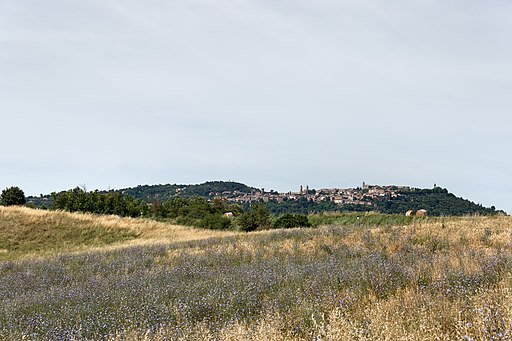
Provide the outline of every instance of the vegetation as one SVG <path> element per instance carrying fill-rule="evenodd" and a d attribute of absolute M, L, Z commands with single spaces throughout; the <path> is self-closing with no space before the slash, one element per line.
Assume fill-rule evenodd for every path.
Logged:
<path fill-rule="evenodd" d="M 287 213 L 309 214 L 331 212 L 362 212 L 373 211 L 388 214 L 403 214 L 409 210 L 413 210 L 426 209 L 431 216 L 460 216 L 473 214 L 488 215 L 503 213 L 502 211 L 497 211 L 494 206 L 487 208 L 462 198 L 457 197 L 443 188 L 437 187 L 433 189 L 405 189 L 398 192 L 400 196 L 395 198 L 389 197 L 384 197 L 378 199 L 366 198 L 367 202 L 372 205 L 350 204 L 338 205 L 331 201 L 316 202 L 305 197 L 302 197 L 297 200 L 289 200 L 281 202 L 271 201 L 268 204 L 269 209 L 272 213 L 277 215 Z"/>
<path fill-rule="evenodd" d="M 52 209 L 62 210 L 70 212 L 75 212 L 103 214 L 109 215 L 110 214 L 133 217 L 146 216 L 149 211 L 148 205 L 144 201 L 135 199 L 129 196 L 125 196 L 115 192 L 101 193 L 97 191 L 91 192 L 87 192 L 77 187 L 71 190 L 58 193 L 52 193 Z"/>
<path fill-rule="evenodd" d="M 240 230 L 248 232 L 250 231 L 254 231 L 257 229 L 265 229 L 271 227 L 271 221 L 270 214 L 266 205 L 262 203 L 257 203 L 248 211 L 241 215 L 238 221 L 239 227 L 240 225 Z"/>
<path fill-rule="evenodd" d="M 277 220 L 273 223 L 274 228 L 283 228 L 306 227 L 311 227 L 311 223 L 309 221 L 307 216 L 306 215 L 298 214 L 292 214 L 288 213 L 276 219 Z"/>
<path fill-rule="evenodd" d="M 211 199 L 225 192 L 233 192 L 237 191 L 241 193 L 251 193 L 255 188 L 248 187 L 247 185 L 236 182 L 228 181 L 209 181 L 201 184 L 191 185 L 176 184 L 156 185 L 144 185 L 131 188 L 122 189 L 117 192 L 139 199 L 149 201 L 156 197 L 161 201 L 166 201 L 172 199 L 177 196 L 184 198 L 193 198 L 199 196 Z"/>
<path fill-rule="evenodd" d="M 136 238 L 138 233 L 132 229 L 117 225 L 102 222 L 105 218 L 86 216 L 71 215 L 61 212 L 50 212 L 20 207 L 16 208 L 0 208 L 0 260 L 41 251 L 47 252 L 94 246 L 99 246 L 122 242 Z"/>
<path fill-rule="evenodd" d="M 410 222 L 411 218 L 386 214 L 365 214 L 371 207 L 364 205 L 342 206 L 345 213 L 333 210 L 339 206 L 331 202 L 317 203 L 305 198 L 279 203 L 272 201 L 268 203 L 258 202 L 244 205 L 244 208 L 236 204 L 230 204 L 226 198 L 215 197 L 212 201 L 200 196 L 190 198 L 178 196 L 162 202 L 156 196 L 151 203 L 117 192 L 102 193 L 97 191 L 87 192 L 77 187 L 72 190 L 52 194 L 52 208 L 72 212 L 79 212 L 101 214 L 113 214 L 121 216 L 154 218 L 173 222 L 178 224 L 218 230 L 232 229 L 233 230 L 250 231 L 272 228 L 309 227 L 311 224 L 315 226 L 328 223 L 335 224 L 386 224 L 399 222 L 404 223 Z M 406 209 L 427 208 L 430 215 L 438 216 L 454 212 L 458 215 L 468 212 L 475 214 L 497 214 L 494 206 L 488 209 L 456 197 L 445 189 L 436 188 L 432 190 L 404 190 L 403 196 L 375 201 L 374 212 L 392 212 L 402 214 Z M 218 189 L 216 183 L 200 185 L 203 190 Z M 312 218 L 311 222 L 304 214 L 297 212 L 307 211 Z M 236 183 L 230 183 L 235 187 Z"/>
<path fill-rule="evenodd" d="M 392 222 L 391 217 L 384 216 L 386 225 L 373 225 L 379 215 L 324 215 L 318 219 L 346 220 L 343 225 L 331 224 L 311 229 L 285 229 L 244 233 L 208 231 L 183 228 L 148 220 L 84 215 L 5 207 L 0 209 L 3 219 L 18 219 L 18 224 L 50 227 L 51 221 L 72 222 L 83 218 L 93 225 L 137 231 L 137 236 L 124 246 L 105 246 L 73 253 L 60 251 L 49 255 L 36 252 L 32 255 L 0 262 L 0 302 L 0 340 L 61 340 L 65 339 L 84 340 L 326 340 L 508 340 L 512 337 L 512 220 L 508 217 L 412 218 L 405 224 Z M 32 219 L 32 214 L 43 220 L 22 222 Z M 365 218 L 368 224 L 358 223 Z"/>
<path fill-rule="evenodd" d="M 311 222 L 312 226 L 330 225 L 343 226 L 349 226 L 370 227 L 383 226 L 387 227 L 392 226 L 400 226 L 409 225 L 416 222 L 427 221 L 433 221 L 433 218 L 408 216 L 393 214 L 383 214 L 375 212 L 347 212 L 343 213 L 330 212 L 318 214 L 308 216 L 308 220 Z"/>
<path fill-rule="evenodd" d="M 53 209 L 75 212 L 103 214 L 113 214 L 125 217 L 145 217 L 171 221 L 179 224 L 217 230 L 238 229 L 245 231 L 252 231 L 256 229 L 262 229 L 271 227 L 271 218 L 265 203 L 256 203 L 253 208 L 244 213 L 241 207 L 235 204 L 230 204 L 224 199 L 217 198 L 210 202 L 204 197 L 185 198 L 177 197 L 162 203 L 155 199 L 152 204 L 115 192 L 101 193 L 97 191 L 93 192 L 86 192 L 78 187 L 72 190 L 52 194 Z"/>
<path fill-rule="evenodd" d="M 317 202 L 312 201 L 314 200 L 309 200 L 305 197 L 302 197 L 297 200 L 286 200 L 282 202 L 278 202 L 272 200 L 268 202 L 268 207 L 272 214 L 279 215 L 288 213 L 303 214 L 311 214 L 325 212 L 337 212 L 343 210 L 343 208 L 331 201 Z"/>
<path fill-rule="evenodd" d="M 26 200 L 24 192 L 19 187 L 13 186 L 15 187 L 10 187 L 3 190 L 0 196 L 0 204 L 7 206 L 16 205 L 22 205 L 26 203 Z"/>
<path fill-rule="evenodd" d="M 394 214 L 399 214 L 411 209 L 413 210 L 426 209 L 431 216 L 459 216 L 472 214 L 491 215 L 499 213 L 494 206 L 487 208 L 464 199 L 456 197 L 453 193 L 449 193 L 447 189 L 437 187 L 432 189 L 418 189 L 404 190 L 399 193 L 403 195 L 396 198 L 390 198 L 374 201 L 378 211 L 383 213 Z"/>
<path fill-rule="evenodd" d="M 329 212 L 362 212 L 373 211 L 388 214 L 403 214 L 410 209 L 415 210 L 426 209 L 431 216 L 459 216 L 471 214 L 489 215 L 500 214 L 505 214 L 505 212 L 496 210 L 494 206 L 488 208 L 465 199 L 457 197 L 444 188 L 436 187 L 432 189 L 395 189 L 399 195 L 398 197 L 387 196 L 379 198 L 364 197 L 364 204 L 338 204 L 329 200 L 318 202 L 303 196 L 296 200 L 289 200 L 285 197 L 283 201 L 270 200 L 267 204 L 268 211 L 273 215 L 278 216 L 288 213 L 301 214 L 315 214 Z M 234 201 L 238 195 L 252 193 L 260 190 L 235 182 L 212 181 L 196 185 L 147 185 L 106 192 L 91 192 L 100 195 L 108 194 L 114 198 L 124 197 L 131 197 L 134 202 L 151 204 L 156 201 L 161 204 L 178 199 L 193 199 L 199 196 L 210 201 L 219 197 Z M 54 197 L 42 195 L 38 197 L 28 197 L 29 204 L 35 207 L 52 207 Z M 256 201 L 243 203 L 242 208 L 247 211 Z M 137 215 L 136 210 L 131 214 L 123 214 L 131 216 Z M 314 190 L 310 190 L 310 194 L 316 193 Z M 187 217 L 182 220 L 189 220 Z M 215 220 L 219 220 L 218 216 Z"/>
<path fill-rule="evenodd" d="M 63 252 L 82 251 L 86 249 L 117 245 L 128 242 L 133 243 L 137 241 L 162 240 L 166 242 L 180 243 L 185 241 L 232 235 L 234 232 L 223 232 L 195 229 L 159 222 L 152 219 L 124 218 L 112 215 L 108 216 L 102 215 L 71 213 L 60 211 L 50 211 L 20 207 L 0 207 L 0 260 L 11 260 L 26 256 L 52 255 Z"/>

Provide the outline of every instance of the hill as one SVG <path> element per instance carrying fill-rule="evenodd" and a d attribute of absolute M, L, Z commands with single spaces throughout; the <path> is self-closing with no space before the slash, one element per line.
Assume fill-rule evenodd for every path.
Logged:
<path fill-rule="evenodd" d="M 221 196 L 229 198 L 237 196 L 241 194 L 248 194 L 258 189 L 253 188 L 241 183 L 229 181 L 209 181 L 204 183 L 188 185 L 180 184 L 140 185 L 136 187 L 121 189 L 117 191 L 123 194 L 132 196 L 137 199 L 141 199 L 150 202 L 156 197 L 160 201 L 165 201 L 173 198 L 177 196 L 188 198 L 196 197 L 198 196 L 213 199 L 214 197 Z"/>
<path fill-rule="evenodd" d="M 47 233 L 31 257 L 0 259 L 0 340 L 301 340 L 510 340 L 512 336 L 512 251 L 512 221 L 510 217 L 426 218 L 412 221 L 409 225 L 398 224 L 366 225 L 356 219 L 347 225 L 329 224 L 313 229 L 294 229 L 239 233 L 226 233 L 189 229 L 147 220 L 0 207 L 1 239 L 26 240 L 26 231 L 39 236 Z M 94 226 L 115 235 L 115 246 L 107 239 L 86 238 L 86 246 L 80 233 Z M 78 232 L 64 238 L 58 236 L 61 229 Z M 64 241 L 56 251 L 54 239 Z"/>
<path fill-rule="evenodd" d="M 413 210 L 426 209 L 430 215 L 437 216 L 456 216 L 477 214 L 484 215 L 505 214 L 505 212 L 496 210 L 494 206 L 486 207 L 463 198 L 454 195 L 444 188 L 437 187 L 432 189 L 406 189 L 399 191 L 400 195 L 393 198 L 387 198 L 373 201 L 379 212 L 391 214 L 402 213 L 412 209 Z"/>
<path fill-rule="evenodd" d="M 6 257 L 10 258 L 31 253 L 45 251 L 55 251 L 82 247 L 107 245 L 137 238 L 137 232 L 126 225 L 121 227 L 108 223 L 108 219 L 91 219 L 91 216 L 29 209 L 22 207 L 6 207 L 0 206 L 0 260 Z"/>
<path fill-rule="evenodd" d="M 139 200 L 143 200 L 151 204 L 156 199 L 161 203 L 176 197 L 192 198 L 197 197 L 203 197 L 210 199 L 219 196 L 227 197 L 231 198 L 241 194 L 248 194 L 258 190 L 241 183 L 229 181 L 209 181 L 201 184 L 169 184 L 147 185 L 139 185 L 135 187 L 129 187 L 121 189 L 98 191 L 101 193 L 116 192 L 133 198 Z M 27 205 L 42 208 L 51 208 L 53 203 L 51 194 L 42 195 L 38 196 L 29 196 L 27 199 Z"/>
<path fill-rule="evenodd" d="M 113 192 L 149 203 L 156 201 L 162 203 L 177 197 L 184 198 L 202 197 L 211 200 L 217 197 L 221 197 L 232 203 L 240 204 L 244 209 L 248 209 L 254 202 L 266 202 L 271 213 L 278 215 L 286 213 L 300 213 L 305 214 L 340 211 L 349 212 L 361 212 L 372 211 L 389 214 L 403 214 L 409 210 L 426 209 L 431 216 L 456 216 L 477 214 L 484 215 L 505 214 L 505 212 L 496 210 L 494 206 L 486 207 L 450 193 L 447 189 L 438 187 L 430 189 L 422 189 L 403 186 L 392 186 L 366 185 L 362 187 L 341 189 L 337 188 L 316 190 L 307 188 L 296 192 L 281 193 L 254 188 L 241 183 L 229 181 L 210 181 L 200 184 L 186 185 L 182 184 L 144 185 L 116 190 Z M 37 197 L 29 197 L 27 201 L 29 205 L 33 205 L 37 207 L 52 207 L 52 195 Z M 98 193 L 108 193 L 104 191 Z"/>
<path fill-rule="evenodd" d="M 194 229 L 155 221 L 151 219 L 131 218 L 124 218 L 112 215 L 99 215 L 30 209 L 25 207 L 8 207 L 0 206 L 0 261 L 33 255 L 51 254 L 117 245 L 121 244 L 153 240 L 164 240 L 170 242 L 182 242 L 232 234 L 232 232 L 224 232 Z"/>
<path fill-rule="evenodd" d="M 505 214 L 505 212 L 497 210 L 494 206 L 490 207 L 484 207 L 469 200 L 454 195 L 446 189 L 438 187 L 431 189 L 423 189 L 404 187 L 399 188 L 394 186 L 373 186 L 379 190 L 371 193 L 372 190 L 358 188 L 338 191 L 345 191 L 350 193 L 350 199 L 346 199 L 346 195 L 337 197 L 324 199 L 323 194 L 318 192 L 313 195 L 308 194 L 299 196 L 291 200 L 286 198 L 279 200 L 270 198 L 267 202 L 270 210 L 273 214 L 296 213 L 306 214 L 339 211 L 346 212 L 365 212 L 372 211 L 387 214 L 403 214 L 409 210 L 427 209 L 429 215 L 438 216 L 488 215 Z M 354 201 L 353 197 L 358 197 Z"/>
<path fill-rule="evenodd" d="M 476 214 L 485 215 L 491 215 L 505 212 L 495 210 L 494 206 L 488 208 L 452 194 L 445 188 L 437 187 L 430 189 L 423 189 L 407 187 L 385 186 L 366 186 L 366 188 L 344 189 L 332 189 L 342 193 L 349 191 L 356 200 L 338 202 L 330 198 L 325 199 L 314 190 L 303 190 L 297 193 L 278 193 L 274 191 L 268 192 L 236 182 L 213 181 L 195 185 L 165 185 L 141 186 L 119 190 L 120 192 L 149 202 L 155 198 L 162 202 L 177 196 L 184 197 L 193 197 L 200 196 L 209 199 L 216 197 L 222 197 L 230 201 L 244 204 L 246 209 L 252 202 L 262 201 L 267 202 L 270 210 L 273 214 L 294 213 L 300 213 L 304 214 L 334 211 L 358 212 L 363 211 L 375 211 L 387 214 L 403 214 L 409 210 L 426 209 L 432 216 L 456 216 Z"/>

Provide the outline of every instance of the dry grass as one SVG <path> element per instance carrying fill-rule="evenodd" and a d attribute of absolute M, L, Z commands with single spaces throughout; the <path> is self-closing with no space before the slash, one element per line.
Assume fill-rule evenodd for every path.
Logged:
<path fill-rule="evenodd" d="M 411 221 L 408 225 L 330 225 L 317 228 L 264 231 L 246 234 L 192 229 L 148 220 L 40 211 L 18 208 L 0 208 L 0 233 L 8 221 L 22 230 L 29 227 L 72 226 L 81 230 L 92 226 L 109 231 L 129 232 L 131 237 L 108 243 L 99 239 L 93 244 L 56 249 L 43 263 L 32 259 L 0 263 L 0 276 L 11 279 L 0 288 L 0 337 L 10 340 L 25 339 L 186 340 L 512 340 L 512 219 L 508 217 L 431 218 Z M 46 256 L 43 251 L 32 250 L 32 255 Z M 0 256 L 11 253 L 0 250 Z M 44 323 L 37 319 L 45 316 Z"/>
<path fill-rule="evenodd" d="M 265 260 L 278 260 L 284 264 L 300 258 L 302 262 L 320 261 L 345 248 L 356 258 L 376 252 L 387 259 L 405 257 L 405 253 L 429 256 L 424 261 L 419 258 L 412 270 L 414 280 L 400 287 L 389 295 L 383 295 L 371 289 L 364 294 L 341 288 L 338 293 L 338 301 L 352 301 L 352 306 L 336 305 L 311 313 L 307 336 L 295 332 L 290 326 L 291 315 L 278 311 L 266 311 L 254 322 L 235 321 L 218 330 L 209 328 L 206 323 L 197 323 L 189 332 L 189 339 L 208 340 L 447 340 L 512 340 L 512 266 L 510 262 L 512 254 L 512 220 L 508 217 L 465 217 L 432 219 L 407 226 L 381 227 L 364 230 L 340 230 L 336 239 L 330 232 L 336 227 L 323 227 L 317 230 L 264 231 L 240 237 L 228 245 L 219 245 L 208 250 L 199 247 L 186 250 L 172 250 L 169 261 L 179 266 L 179 259 L 221 252 L 226 258 L 237 258 L 249 263 Z M 170 331 L 162 330 L 152 338 L 164 340 L 168 337 Z M 508 259 L 501 265 L 486 264 L 485 256 L 490 263 L 503 257 Z M 138 340 L 144 337 L 136 332 L 129 335 L 128 339 Z"/>
<path fill-rule="evenodd" d="M 237 322 L 229 325 L 218 332 L 213 332 L 203 324 L 198 324 L 192 333 L 197 340 L 271 340 L 275 341 L 311 339 L 316 340 L 438 340 L 512 340 L 510 328 L 512 324 L 512 294 L 510 288 L 511 282 L 502 282 L 494 289 L 477 294 L 469 302 L 471 308 L 468 312 L 468 302 L 453 302 L 447 305 L 445 302 L 429 301 L 415 293 L 401 292 L 391 299 L 382 301 L 372 299 L 356 314 L 349 316 L 340 308 L 336 308 L 316 319 L 313 316 L 313 326 L 310 337 L 299 337 L 285 329 L 287 317 L 280 314 L 269 314 L 250 324 Z M 129 339 L 136 340 L 142 339 L 140 334 L 133 333 Z M 164 340 L 166 334 L 162 331 L 160 335 L 154 335 L 157 339 Z"/>
<path fill-rule="evenodd" d="M 58 252 L 83 251 L 96 252 L 102 249 L 109 250 L 130 245 L 180 242 L 232 235 L 234 233 L 189 228 L 181 226 L 168 224 L 147 219 L 125 218 L 117 216 L 106 216 L 58 211 L 51 211 L 32 209 L 24 207 L 8 207 L 0 206 L 0 260 L 54 254 Z"/>

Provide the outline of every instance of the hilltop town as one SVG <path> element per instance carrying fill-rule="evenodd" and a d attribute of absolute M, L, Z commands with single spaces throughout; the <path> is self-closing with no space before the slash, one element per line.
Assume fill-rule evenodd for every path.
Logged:
<path fill-rule="evenodd" d="M 258 201 L 268 202 L 273 201 L 279 203 L 290 201 L 305 199 L 317 203 L 326 202 L 331 202 L 341 205 L 353 205 L 374 206 L 374 201 L 378 199 L 387 199 L 398 198 L 403 192 L 412 189 L 407 186 L 391 186 L 369 185 L 363 182 L 361 187 L 351 188 L 338 188 L 310 189 L 309 186 L 301 186 L 298 192 L 289 192 L 281 193 L 274 191 L 265 191 L 265 189 L 253 189 L 249 193 L 236 190 L 232 191 L 214 192 L 209 193 L 209 197 L 217 197 L 224 198 L 231 202 L 238 203 L 248 203 Z M 183 189 L 176 189 L 178 195 Z"/>
<path fill-rule="evenodd" d="M 240 205 L 244 209 L 248 210 L 253 202 L 265 202 L 272 213 L 277 215 L 285 213 L 317 213 L 333 211 L 372 211 L 391 214 L 404 214 L 409 210 L 415 210 L 426 209 L 430 215 L 437 216 L 477 214 L 506 214 L 492 206 L 488 208 L 465 199 L 457 197 L 446 189 L 435 185 L 429 189 L 421 189 L 407 186 L 385 185 L 370 185 L 363 182 L 360 187 L 350 188 L 331 188 L 313 189 L 308 186 L 299 186 L 298 191 L 280 192 L 247 186 L 246 184 L 230 181 L 209 181 L 204 183 L 191 185 L 179 184 L 139 185 L 135 187 L 106 191 L 100 193 L 114 192 L 150 203 L 171 201 L 175 198 L 191 198 L 202 197 L 209 201 L 218 198 L 224 198 L 227 202 Z M 38 197 L 28 197 L 27 202 L 30 206 L 45 208 L 54 207 L 52 195 L 42 195 Z"/>

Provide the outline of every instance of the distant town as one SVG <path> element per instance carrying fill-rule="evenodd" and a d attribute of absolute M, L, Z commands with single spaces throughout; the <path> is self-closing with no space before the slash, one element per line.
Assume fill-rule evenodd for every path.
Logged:
<path fill-rule="evenodd" d="M 264 188 L 258 190 L 254 190 L 249 193 L 245 193 L 237 190 L 233 191 L 213 192 L 208 193 L 210 197 L 219 197 L 224 198 L 231 202 L 238 203 L 246 203 L 258 201 L 263 201 L 265 202 L 274 201 L 279 203 L 287 201 L 299 200 L 303 198 L 317 203 L 330 201 L 340 205 L 357 205 L 374 206 L 374 200 L 379 199 L 388 199 L 397 198 L 404 194 L 399 193 L 411 189 L 411 187 L 405 186 L 392 186 L 369 185 L 363 182 L 361 187 L 353 188 L 340 188 L 310 189 L 309 186 L 301 186 L 297 192 L 291 192 L 280 193 L 272 190 L 266 192 Z M 176 192 L 177 196 L 184 189 L 178 188 Z"/>
<path fill-rule="evenodd" d="M 150 204 L 156 202 L 164 203 L 179 198 L 189 199 L 201 197 L 212 203 L 215 198 L 221 198 L 231 203 L 240 205 L 244 210 L 249 210 L 254 202 L 266 202 L 270 212 L 277 215 L 287 213 L 299 213 L 304 214 L 336 211 L 359 212 L 371 211 L 389 214 L 404 214 L 410 210 L 427 210 L 429 216 L 457 216 L 473 214 L 489 215 L 496 214 L 506 214 L 493 206 L 485 207 L 463 198 L 457 197 L 446 189 L 434 184 L 433 188 L 423 189 L 406 186 L 388 185 L 370 185 L 364 182 L 360 186 L 353 188 L 331 188 L 313 189 L 307 185 L 298 186 L 297 190 L 281 193 L 274 190 L 267 190 L 232 181 L 209 181 L 204 183 L 191 185 L 179 184 L 142 185 L 118 190 L 93 191 L 98 194 L 118 193 L 124 196 Z M 55 193 L 36 197 L 27 197 L 27 204 L 34 207 L 47 208 L 55 208 L 54 198 L 60 193 Z M 72 196 L 87 192 L 79 187 L 65 192 Z"/>

